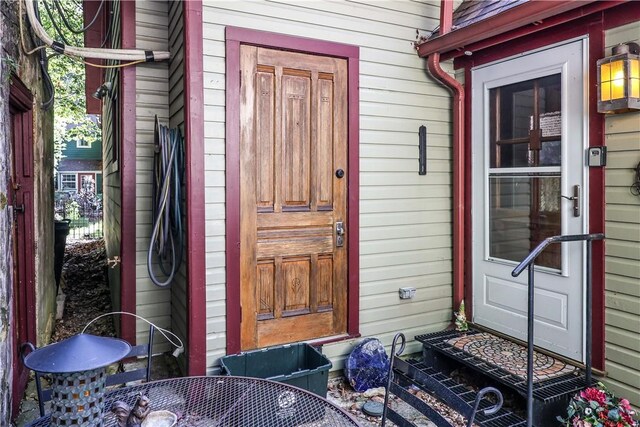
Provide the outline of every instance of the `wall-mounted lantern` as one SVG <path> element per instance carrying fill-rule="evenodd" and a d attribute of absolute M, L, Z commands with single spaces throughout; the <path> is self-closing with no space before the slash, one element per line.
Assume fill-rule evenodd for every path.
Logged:
<path fill-rule="evenodd" d="M 605 113 L 619 113 L 640 110 L 640 46 L 636 43 L 631 42 L 614 46 L 612 55 L 597 61 L 598 83 L 598 112 Z"/>

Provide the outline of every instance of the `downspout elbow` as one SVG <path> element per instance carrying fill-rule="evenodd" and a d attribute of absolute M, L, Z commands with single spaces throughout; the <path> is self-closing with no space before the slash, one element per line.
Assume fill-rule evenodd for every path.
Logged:
<path fill-rule="evenodd" d="M 433 53 L 427 57 L 427 70 L 433 77 L 452 91 L 453 95 L 452 139 L 453 157 L 452 171 L 453 177 L 453 278 L 453 308 L 457 309 L 464 297 L 465 245 L 465 161 L 464 138 L 464 107 L 465 93 L 463 85 L 441 68 L 439 53 Z"/>

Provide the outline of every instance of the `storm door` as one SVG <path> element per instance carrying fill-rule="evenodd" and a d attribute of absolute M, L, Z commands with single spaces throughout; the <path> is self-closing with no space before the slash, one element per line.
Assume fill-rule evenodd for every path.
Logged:
<path fill-rule="evenodd" d="M 473 175 L 472 217 L 473 221 L 473 322 L 526 341 L 527 301 L 527 274 L 515 279 L 509 274 L 521 260 L 546 237 L 564 234 L 577 234 L 585 232 L 586 217 L 584 192 L 586 176 L 584 164 L 585 135 L 585 76 L 583 56 L 585 41 L 576 41 L 571 43 L 482 67 L 473 70 L 473 127 L 472 131 Z M 578 361 L 583 360 L 584 313 L 583 254 L 581 243 L 568 243 L 550 247 L 536 261 L 535 342 L 538 346 Z"/>

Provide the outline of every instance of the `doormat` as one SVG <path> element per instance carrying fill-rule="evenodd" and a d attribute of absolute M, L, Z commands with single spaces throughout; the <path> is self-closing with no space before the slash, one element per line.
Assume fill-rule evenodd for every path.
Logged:
<path fill-rule="evenodd" d="M 527 347 L 488 333 L 479 333 L 471 335 L 465 335 L 450 339 L 446 343 L 470 355 L 480 359 L 491 365 L 498 367 L 525 380 L 527 376 Z M 578 368 L 567 364 L 551 356 L 535 351 L 534 356 L 534 383 L 576 372 Z"/>

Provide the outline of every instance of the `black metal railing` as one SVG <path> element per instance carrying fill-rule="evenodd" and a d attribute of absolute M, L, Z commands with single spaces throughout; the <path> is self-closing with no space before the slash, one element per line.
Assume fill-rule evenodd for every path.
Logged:
<path fill-rule="evenodd" d="M 543 241 L 512 271 L 512 276 L 515 277 L 519 276 L 525 268 L 528 268 L 528 319 L 527 342 L 528 349 L 527 366 L 527 427 L 532 427 L 533 417 L 533 383 L 534 335 L 534 264 L 535 260 L 545 248 L 554 243 L 581 241 L 586 242 L 586 310 L 587 314 L 586 319 L 586 347 L 585 366 L 586 384 L 590 386 L 592 379 L 592 359 L 591 355 L 592 337 L 592 312 L 591 308 L 592 300 L 592 267 L 591 263 L 592 251 L 592 242 L 595 240 L 603 240 L 606 236 L 602 233 L 596 233 L 594 234 L 566 235 L 549 237 Z"/>
<path fill-rule="evenodd" d="M 103 237 L 103 220 L 102 195 L 94 193 L 90 191 L 82 191 L 78 193 L 56 192 L 54 202 L 55 213 L 59 219 L 64 219 L 69 221 L 69 239 L 73 240 L 92 239 L 98 239 Z"/>
<path fill-rule="evenodd" d="M 390 361 L 382 413 L 381 427 L 385 427 L 388 420 L 399 426 L 413 426 L 414 424 L 405 419 L 400 413 L 389 408 L 389 396 L 392 392 L 397 398 L 405 402 L 424 415 L 438 427 L 449 427 L 453 424 L 428 404 L 407 391 L 401 384 L 404 380 L 408 380 L 412 383 L 419 384 L 421 389 L 426 390 L 437 398 L 463 415 L 467 420 L 466 427 L 472 427 L 478 414 L 482 414 L 485 418 L 495 414 L 498 418 L 507 417 L 507 413 L 503 411 L 499 413 L 503 404 L 503 397 L 501 392 L 493 387 L 486 387 L 478 391 L 471 402 L 463 399 L 451 388 L 425 372 L 419 370 L 408 361 L 400 359 L 406 343 L 406 339 L 403 333 L 396 333 L 392 343 Z M 493 395 L 492 403 L 484 403 L 481 409 L 481 401 L 489 394 Z M 507 425 L 499 423 L 490 425 Z"/>

